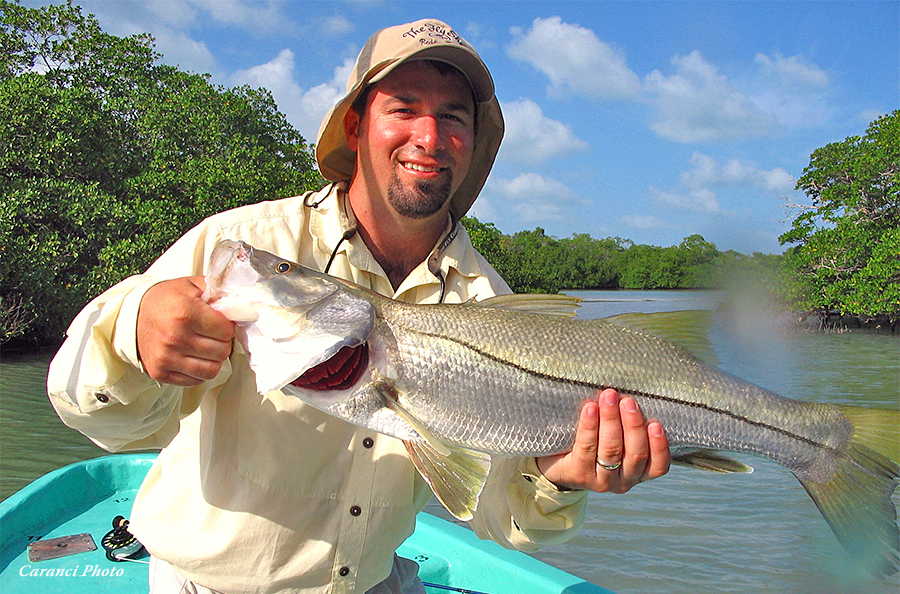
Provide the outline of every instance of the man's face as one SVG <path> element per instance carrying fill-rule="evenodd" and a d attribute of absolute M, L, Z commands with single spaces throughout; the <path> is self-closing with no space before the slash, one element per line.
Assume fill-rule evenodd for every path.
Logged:
<path fill-rule="evenodd" d="M 417 219 L 427 218 L 441 211 L 467 174 L 474 149 L 474 125 L 475 107 L 472 92 L 464 76 L 453 68 L 442 75 L 431 63 L 414 61 L 398 67 L 375 85 L 368 97 L 366 111 L 362 118 L 351 109 L 344 122 L 349 145 L 357 154 L 357 166 L 353 183 L 363 183 L 368 191 L 384 196 L 395 211 L 404 216 Z"/>

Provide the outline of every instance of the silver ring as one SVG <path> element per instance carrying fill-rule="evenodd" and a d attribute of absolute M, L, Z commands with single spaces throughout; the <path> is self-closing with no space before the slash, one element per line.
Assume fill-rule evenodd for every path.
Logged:
<path fill-rule="evenodd" d="M 618 469 L 621 465 L 621 460 L 611 464 L 603 461 L 598 458 L 597 460 L 597 464 L 607 471 L 613 471 Z"/>

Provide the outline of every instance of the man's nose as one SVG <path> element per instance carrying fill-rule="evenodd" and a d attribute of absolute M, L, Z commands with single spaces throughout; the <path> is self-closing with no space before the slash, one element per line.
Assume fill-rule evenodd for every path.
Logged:
<path fill-rule="evenodd" d="M 433 154 L 442 148 L 443 141 L 439 124 L 436 117 L 431 115 L 417 117 L 416 122 L 415 121 L 413 142 L 422 150 L 429 154 Z"/>

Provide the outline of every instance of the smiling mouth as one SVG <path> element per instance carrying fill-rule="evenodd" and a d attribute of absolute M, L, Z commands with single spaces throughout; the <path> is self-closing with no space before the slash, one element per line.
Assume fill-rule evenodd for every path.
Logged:
<path fill-rule="evenodd" d="M 401 165 L 406 169 L 418 172 L 427 173 L 437 173 L 445 170 L 446 169 L 441 167 L 435 166 L 427 166 L 415 163 L 407 162 L 401 162 Z"/>

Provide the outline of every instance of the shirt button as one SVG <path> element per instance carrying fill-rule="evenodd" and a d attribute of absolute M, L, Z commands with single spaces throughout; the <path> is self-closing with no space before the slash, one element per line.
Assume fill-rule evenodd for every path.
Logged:
<path fill-rule="evenodd" d="M 359 506 L 355 505 L 350 508 L 350 514 L 353 516 L 360 516 L 362 512 L 361 508 Z"/>
<path fill-rule="evenodd" d="M 101 393 L 96 393 L 95 396 L 96 400 L 100 402 L 101 403 L 107 403 L 109 400 L 109 396 L 105 394 Z"/>
<path fill-rule="evenodd" d="M 342 577 L 346 577 L 350 572 L 350 568 L 346 566 L 342 566 L 339 570 L 339 575 Z"/>
<path fill-rule="evenodd" d="M 368 448 L 372 448 L 374 444 L 374 440 L 372 438 L 368 437 L 363 440 L 363 446 L 368 449 Z"/>

